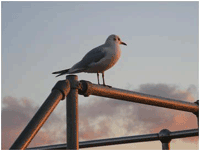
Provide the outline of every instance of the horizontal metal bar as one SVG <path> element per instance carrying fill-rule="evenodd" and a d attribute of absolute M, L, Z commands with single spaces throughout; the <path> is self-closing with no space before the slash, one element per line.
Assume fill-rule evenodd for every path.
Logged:
<path fill-rule="evenodd" d="M 94 84 L 88 81 L 85 81 L 81 80 L 80 82 L 82 86 L 83 87 L 79 89 L 79 94 L 86 96 L 93 95 L 122 100 L 128 101 L 145 104 L 162 107 L 178 110 L 186 111 L 195 113 L 199 111 L 199 107 L 197 103 L 193 103 L 184 101 L 166 98 L 157 96 L 140 93 L 132 91 L 125 90 L 116 88 L 112 88 L 100 85 Z"/>
<path fill-rule="evenodd" d="M 112 138 L 108 139 L 104 139 L 88 141 L 80 142 L 79 144 L 79 148 L 83 148 L 94 147 L 104 146 L 120 144 L 132 143 L 141 142 L 153 141 L 160 140 L 159 133 L 156 133 L 154 134 L 140 135 L 124 137 Z M 199 130 L 197 129 L 189 129 L 191 130 L 187 130 L 170 132 L 170 136 L 162 136 L 162 139 L 164 139 L 164 137 L 169 137 L 167 138 L 173 139 L 187 137 L 198 136 L 199 134 Z M 41 146 L 42 147 L 27 148 L 27 150 L 61 150 L 66 149 L 67 144 L 56 144 L 58 145 Z"/>
<path fill-rule="evenodd" d="M 70 86 L 69 81 L 65 80 L 67 81 L 61 81 L 57 82 L 57 83 L 52 90 L 52 91 L 48 97 L 39 109 L 34 116 L 30 121 L 26 127 L 19 136 L 13 144 L 10 149 L 12 150 L 17 149 L 26 149 L 26 148 L 34 137 L 45 122 L 62 98 L 63 100 L 70 90 Z"/>
<path fill-rule="evenodd" d="M 198 136 L 199 134 L 199 129 L 189 129 L 191 130 L 186 130 L 171 132 L 170 135 L 171 139 L 183 138 L 187 137 Z"/>

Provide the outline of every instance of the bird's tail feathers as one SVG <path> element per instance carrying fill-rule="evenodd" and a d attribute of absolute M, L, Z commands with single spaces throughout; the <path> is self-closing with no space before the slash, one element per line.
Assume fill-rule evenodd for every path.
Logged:
<path fill-rule="evenodd" d="M 55 77 L 57 77 L 68 73 L 69 69 L 64 70 L 58 71 L 51 73 L 54 74 L 60 74 Z"/>
<path fill-rule="evenodd" d="M 59 71 L 54 72 L 51 74 L 58 74 L 56 77 L 66 74 L 70 74 L 77 73 L 84 72 L 84 69 L 82 68 L 77 69 L 69 68 L 71 69 L 67 69 Z"/>

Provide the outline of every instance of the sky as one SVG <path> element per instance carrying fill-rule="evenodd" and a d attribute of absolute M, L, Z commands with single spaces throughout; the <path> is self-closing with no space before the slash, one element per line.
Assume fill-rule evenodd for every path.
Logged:
<path fill-rule="evenodd" d="M 198 98 L 199 87 L 198 70 L 199 66 L 198 23 L 199 2 L 5 2 L 1 3 L 1 21 L 1 45 L 2 89 L 1 93 L 2 101 L 2 149 L 8 149 L 47 97 L 58 80 L 62 80 L 66 78 L 65 76 L 55 78 L 52 72 L 69 68 L 82 59 L 85 54 L 92 49 L 104 43 L 107 37 L 112 34 L 119 35 L 122 41 L 126 42 L 128 46 L 121 46 L 121 57 L 114 67 L 105 72 L 105 78 L 106 84 L 119 88 L 179 99 L 186 101 L 195 102 Z M 167 125 L 169 130 L 180 130 L 190 128 L 196 128 L 196 117 L 188 113 L 155 107 L 143 106 L 136 103 L 132 105 L 119 101 L 106 99 L 92 96 L 88 98 L 79 95 L 80 115 L 80 140 L 88 140 L 112 137 L 120 137 L 128 135 L 144 134 L 149 133 L 158 133 L 161 129 Z M 63 101 L 58 106 L 53 114 L 44 126 L 30 145 L 37 146 L 48 144 L 65 143 L 65 136 L 62 135 L 65 129 L 65 102 Z M 181 148 L 198 149 L 198 138 L 194 137 L 193 139 L 177 139 L 170 148 L 175 149 Z M 128 149 L 132 148 L 137 149 L 144 149 L 149 146 L 153 149 L 159 149 L 161 142 L 152 142 L 152 143 L 120 145 L 107 147 L 100 149 L 114 149 L 119 148 Z M 80 73 L 77 79 L 90 81 L 97 84 L 97 79 L 96 74 Z M 147 118 L 141 119 L 144 115 L 135 107 L 138 107 L 149 115 L 155 116 L 155 119 Z M 53 125 L 54 121 L 63 125 L 59 127 L 61 131 L 57 133 L 56 125 Z M 166 120 L 159 123 L 160 115 L 165 115 Z M 49 134 L 54 135 L 58 142 L 49 138 Z M 129 128 L 131 124 L 135 125 L 138 131 Z M 132 121 L 130 117 L 131 115 L 137 122 Z M 110 109 L 105 107 L 110 105 Z M 126 110 L 131 110 L 127 114 Z M 18 126 L 13 128 L 13 124 Z M 114 122 L 109 123 L 110 120 Z M 85 132 L 88 133 L 86 137 Z"/>

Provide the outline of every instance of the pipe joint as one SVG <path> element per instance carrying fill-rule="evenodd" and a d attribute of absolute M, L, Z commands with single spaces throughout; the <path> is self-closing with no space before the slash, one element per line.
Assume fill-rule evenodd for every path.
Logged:
<path fill-rule="evenodd" d="M 70 89 L 81 89 L 81 84 L 78 80 L 78 76 L 76 75 L 68 75 L 67 74 L 66 79 L 69 80 L 70 84 Z"/>
<path fill-rule="evenodd" d="M 85 95 L 83 96 L 87 97 L 92 94 L 92 90 L 91 92 L 93 86 L 91 82 L 83 80 L 80 81 L 81 85 L 81 89 L 78 90 L 80 91 L 78 91 L 80 95 Z"/>
<path fill-rule="evenodd" d="M 164 129 L 162 130 L 158 133 L 160 141 L 163 143 L 169 143 L 171 141 L 170 134 L 171 133 L 168 129 Z"/>
<path fill-rule="evenodd" d="M 70 89 L 70 84 L 68 80 L 61 80 L 59 81 L 58 81 L 54 87 L 53 86 L 52 91 L 56 89 L 57 90 L 59 90 L 62 94 L 62 99 L 60 100 L 64 100 L 68 93 L 69 93 Z"/>
<path fill-rule="evenodd" d="M 198 119 L 199 117 L 199 111 L 197 112 L 193 112 L 193 115 L 194 113 L 197 117 Z M 197 102 L 193 102 L 199 106 L 199 100 L 195 101 Z"/>

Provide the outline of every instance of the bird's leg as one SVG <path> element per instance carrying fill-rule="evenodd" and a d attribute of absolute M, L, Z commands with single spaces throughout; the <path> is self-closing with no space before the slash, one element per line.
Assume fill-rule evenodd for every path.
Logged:
<path fill-rule="evenodd" d="M 100 86 L 99 79 L 99 73 L 97 71 L 97 75 L 98 83 Z"/>
<path fill-rule="evenodd" d="M 111 88 L 112 88 L 112 86 L 106 85 L 105 84 L 104 76 L 104 72 L 102 72 L 103 85 L 104 86 Z"/>
<path fill-rule="evenodd" d="M 104 86 L 105 86 L 104 73 L 103 71 L 102 73 L 103 85 Z"/>

